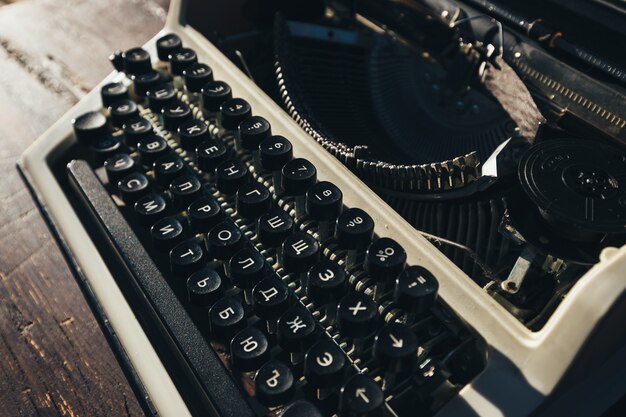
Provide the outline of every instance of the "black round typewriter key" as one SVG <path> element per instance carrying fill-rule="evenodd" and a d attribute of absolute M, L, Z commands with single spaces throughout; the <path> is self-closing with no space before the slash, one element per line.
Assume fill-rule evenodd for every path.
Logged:
<path fill-rule="evenodd" d="M 180 125 L 185 122 L 190 120 L 192 117 L 191 110 L 188 105 L 180 101 L 173 101 L 162 108 L 161 112 L 163 117 L 164 125 L 165 129 L 172 132 L 177 132 Z"/>
<path fill-rule="evenodd" d="M 103 107 L 108 108 L 114 103 L 123 99 L 128 99 L 128 89 L 123 83 L 119 82 L 114 82 L 112 83 L 108 83 L 101 87 L 101 98 Z"/>
<path fill-rule="evenodd" d="M 293 151 L 291 142 L 282 136 L 275 135 L 261 142 L 259 146 L 260 157 L 260 161 L 263 168 L 268 171 L 279 171 L 288 162 L 293 158 Z"/>
<path fill-rule="evenodd" d="M 236 197 L 236 206 L 238 214 L 247 219 L 254 219 L 267 212 L 271 209 L 272 203 L 271 195 L 268 189 L 262 184 L 256 181 L 254 181 L 243 185 L 237 190 Z"/>
<path fill-rule="evenodd" d="M 280 186 L 277 187 L 275 175 L 274 179 L 275 193 L 280 196 L 282 190 L 286 195 L 295 196 L 295 211 L 298 218 L 305 214 L 306 210 L 306 199 L 305 195 L 308 188 L 315 184 L 317 175 L 316 169 L 311 162 L 303 158 L 296 158 L 286 163 L 282 168 L 280 172 Z M 328 233 L 324 233 L 323 238 L 327 237 Z"/>
<path fill-rule="evenodd" d="M 306 193 L 306 212 L 313 220 L 324 221 L 334 220 L 340 215 L 342 208 L 342 193 L 340 189 L 330 182 L 322 181 L 311 186 Z"/>
<path fill-rule="evenodd" d="M 295 391 L 295 380 L 292 372 L 288 366 L 277 360 L 271 360 L 262 366 L 255 375 L 255 398 L 263 405 L 267 407 L 276 407 L 288 403 L 293 398 Z"/>
<path fill-rule="evenodd" d="M 252 301 L 254 312 L 256 315 L 265 320 L 271 320 L 279 318 L 295 301 L 290 290 L 276 275 L 264 279 L 254 286 L 252 293 Z"/>
<path fill-rule="evenodd" d="M 228 150 L 223 142 L 211 139 L 203 141 L 196 149 L 196 160 L 199 167 L 202 171 L 214 174 L 217 166 L 228 158 Z"/>
<path fill-rule="evenodd" d="M 378 282 L 382 282 L 395 281 L 395 279 L 404 269 L 407 257 L 406 252 L 395 240 L 384 237 L 374 241 L 367 249 L 364 266 L 369 275 Z"/>
<path fill-rule="evenodd" d="M 271 135 L 271 127 L 268 121 L 262 117 L 258 116 L 253 116 L 241 121 L 238 127 L 238 134 L 240 142 L 242 148 L 251 151 L 257 151 L 260 144 L 263 140 L 269 138 Z"/>
<path fill-rule="evenodd" d="M 201 63 L 195 63 L 186 68 L 183 72 L 186 87 L 189 92 L 199 93 L 206 84 L 213 80 L 213 74 L 211 69 L 208 65 Z"/>
<path fill-rule="evenodd" d="M 303 158 L 296 158 L 286 163 L 282 168 L 281 185 L 287 195 L 297 196 L 304 195 L 309 188 L 316 182 L 317 172 L 315 166 L 309 161 Z"/>
<path fill-rule="evenodd" d="M 181 278 L 187 278 L 192 273 L 200 269 L 204 262 L 204 253 L 200 244 L 193 240 L 186 240 L 174 246 L 170 252 L 170 266 L 171 272 Z"/>
<path fill-rule="evenodd" d="M 91 111 L 81 115 L 72 120 L 72 123 L 76 139 L 80 144 L 89 145 L 95 142 L 99 138 L 109 134 L 108 122 L 106 117 L 100 111 Z"/>
<path fill-rule="evenodd" d="M 363 338 L 373 333 L 376 329 L 378 318 L 377 306 L 371 298 L 363 293 L 359 292 L 354 292 L 343 297 L 338 305 L 337 314 L 337 318 L 342 334 L 351 338 Z"/>
<path fill-rule="evenodd" d="M 134 90 L 137 95 L 141 97 L 145 97 L 149 91 L 153 89 L 159 85 L 164 83 L 165 81 L 160 73 L 156 71 L 152 70 L 151 71 L 144 73 L 133 78 Z"/>
<path fill-rule="evenodd" d="M 182 48 L 171 54 L 169 58 L 170 66 L 171 71 L 172 75 L 177 75 L 182 76 L 185 69 L 194 64 L 198 61 L 197 55 L 195 51 L 189 48 Z"/>
<path fill-rule="evenodd" d="M 300 273 L 308 271 L 312 266 L 318 262 L 320 249 L 319 244 L 313 236 L 304 232 L 297 232 L 287 237 L 282 244 L 282 252 L 281 265 L 289 272 Z"/>
<path fill-rule="evenodd" d="M 168 211 L 168 203 L 162 195 L 154 193 L 149 194 L 145 195 L 137 200 L 134 205 L 134 211 L 139 222 L 146 226 L 151 226 L 159 219 L 165 216 Z"/>
<path fill-rule="evenodd" d="M 166 217 L 159 220 L 153 224 L 150 230 L 150 234 L 153 245 L 156 249 L 164 252 L 168 252 L 184 238 L 184 228 L 180 221 L 174 217 Z"/>
<path fill-rule="evenodd" d="M 138 142 L 142 139 L 153 134 L 153 128 L 151 123 L 146 118 L 142 117 L 136 117 L 127 121 L 123 126 L 124 136 L 126 145 L 133 148 L 137 147 Z"/>
<path fill-rule="evenodd" d="M 102 164 L 110 157 L 116 154 L 120 151 L 121 147 L 121 139 L 117 136 L 110 135 L 106 135 L 99 138 L 90 146 L 90 150 L 91 150 L 98 165 Z"/>
<path fill-rule="evenodd" d="M 108 59 L 114 68 L 115 70 L 120 72 L 124 71 L 124 63 L 123 52 L 119 50 L 117 50 L 111 54 Z"/>
<path fill-rule="evenodd" d="M 151 58 L 148 52 L 142 48 L 137 47 L 128 50 L 123 53 L 124 72 L 129 75 L 136 76 L 148 72 L 152 70 L 151 62 Z"/>
<path fill-rule="evenodd" d="M 149 192 L 149 179 L 142 173 L 138 172 L 134 172 L 122 178 L 118 183 L 118 189 L 120 193 L 120 196 L 127 205 L 132 205 L 142 196 Z"/>
<path fill-rule="evenodd" d="M 174 34 L 168 34 L 161 37 L 156 41 L 156 45 L 157 53 L 159 60 L 164 61 L 169 61 L 169 56 L 182 48 L 182 41 L 178 35 Z"/>
<path fill-rule="evenodd" d="M 222 81 L 210 81 L 201 88 L 204 110 L 215 113 L 220 111 L 220 106 L 226 101 L 232 98 L 232 91 L 229 85 Z"/>
<path fill-rule="evenodd" d="M 202 196 L 190 204 L 187 210 L 188 214 L 188 220 L 193 231 L 196 232 L 208 232 L 213 227 L 225 219 L 225 215 L 221 209 L 220 205 L 213 197 L 206 195 L 207 196 Z"/>
<path fill-rule="evenodd" d="M 155 86 L 147 91 L 146 95 L 150 109 L 156 114 L 160 114 L 162 109 L 168 104 L 176 100 L 176 90 L 173 85 L 174 84 L 167 82 L 169 83 L 162 83 Z"/>
<path fill-rule="evenodd" d="M 373 236 L 374 230 L 374 221 L 366 212 L 359 208 L 351 208 L 346 210 L 337 218 L 335 235 L 341 248 L 350 249 L 363 250 L 368 246 Z"/>
<path fill-rule="evenodd" d="M 240 230 L 233 221 L 227 220 L 218 224 L 212 228 L 205 238 L 206 244 L 210 257 L 220 260 L 229 260 L 237 251 L 243 247 L 244 243 L 244 237 Z"/>
<path fill-rule="evenodd" d="M 191 203 L 202 195 L 203 191 L 203 187 L 199 179 L 195 175 L 185 174 L 174 178 L 170 183 L 169 190 L 175 206 L 181 209 L 188 207 Z"/>
<path fill-rule="evenodd" d="M 129 121 L 139 116 L 139 113 L 137 105 L 135 102 L 129 99 L 123 99 L 113 103 L 110 107 L 110 115 L 111 123 L 115 126 L 120 128 Z"/>
<path fill-rule="evenodd" d="M 296 303 L 280 316 L 278 323 L 278 332 L 277 330 L 278 341 L 281 347 L 288 352 L 303 353 L 316 341 L 318 332 L 317 330 L 316 321 L 309 311 L 301 303 Z"/>
<path fill-rule="evenodd" d="M 384 395 L 382 389 L 373 379 L 366 375 L 362 374 L 356 374 L 349 379 L 341 389 L 339 401 L 339 415 L 342 417 L 381 417 L 384 406 Z"/>
<path fill-rule="evenodd" d="M 160 185 L 167 188 L 174 179 L 185 173 L 186 169 L 182 158 L 175 153 L 172 152 L 157 159 L 153 165 L 156 182 Z"/>
<path fill-rule="evenodd" d="M 220 192 L 231 195 L 236 193 L 239 188 L 250 181 L 250 174 L 246 165 L 244 162 L 238 159 L 230 159 L 219 164 L 215 169 L 215 177 L 216 187 Z"/>
<path fill-rule="evenodd" d="M 177 130 L 180 140 L 180 144 L 183 149 L 190 151 L 195 150 L 203 141 L 211 139 L 210 137 L 206 123 L 198 119 L 192 118 L 192 119 L 185 121 L 179 125 Z"/>
<path fill-rule="evenodd" d="M 194 273 L 187 279 L 187 291 L 190 302 L 194 305 L 200 307 L 206 307 L 211 305 L 220 299 L 223 293 L 222 280 L 219 274 L 214 270 L 207 267 L 204 267 Z"/>
<path fill-rule="evenodd" d="M 420 314 L 431 308 L 437 297 L 437 293 L 439 285 L 437 280 L 427 269 L 420 266 L 409 266 L 397 277 L 394 294 L 394 298 L 399 306 L 414 314 Z"/>
<path fill-rule="evenodd" d="M 304 374 L 308 383 L 317 388 L 331 388 L 342 383 L 347 367 L 348 362 L 344 353 L 334 341 L 325 338 L 315 343 L 307 352 L 304 363 Z"/>
<path fill-rule="evenodd" d="M 413 377 L 414 386 L 421 398 L 431 400 L 438 395 L 438 391 L 440 392 L 442 387 L 449 387 L 450 383 L 449 379 L 450 373 L 440 362 L 430 357 L 421 358 L 418 362 L 418 368 Z"/>
<path fill-rule="evenodd" d="M 280 417 L 323 417 L 323 414 L 314 405 L 307 401 L 299 400 L 288 407 L 286 411 Z"/>
<path fill-rule="evenodd" d="M 141 161 L 146 167 L 151 167 L 156 160 L 170 152 L 170 149 L 166 141 L 163 137 L 156 135 L 150 135 L 140 140 L 137 145 L 137 149 L 141 156 Z"/>
<path fill-rule="evenodd" d="M 411 328 L 404 324 L 395 322 L 388 324 L 381 328 L 376 335 L 373 350 L 373 355 L 388 372 L 407 374 L 415 370 L 417 363 L 417 355 L 418 343 L 417 338 Z"/>
<path fill-rule="evenodd" d="M 265 277 L 268 271 L 264 257 L 256 249 L 250 248 L 243 248 L 236 252 L 230 259 L 227 270 L 229 278 L 236 287 L 244 289 L 250 289 Z"/>
<path fill-rule="evenodd" d="M 259 240 L 267 247 L 276 247 L 280 246 L 286 237 L 290 235 L 293 229 L 294 223 L 291 217 L 286 212 L 279 208 L 275 208 L 269 212 L 262 215 L 257 222 L 257 228 Z"/>
<path fill-rule="evenodd" d="M 106 159 L 104 166 L 107 176 L 109 184 L 116 184 L 124 177 L 128 175 L 135 170 L 136 166 L 134 159 L 130 155 L 123 153 L 118 153 Z"/>
<path fill-rule="evenodd" d="M 338 300 L 343 297 L 347 289 L 347 283 L 345 271 L 336 263 L 329 260 L 323 259 L 311 267 L 307 275 L 307 284 L 306 289 L 308 297 L 318 305 L 323 305 Z"/>
<path fill-rule="evenodd" d="M 231 359 L 235 368 L 244 372 L 249 372 L 259 369 L 270 357 L 270 353 L 268 341 L 264 333 L 255 327 L 247 327 L 235 335 L 231 341 L 230 346 Z"/>
<path fill-rule="evenodd" d="M 217 301 L 208 311 L 210 332 L 216 337 L 226 340 L 230 339 L 240 330 L 245 326 L 245 312 L 241 302 L 236 297 L 228 297 Z"/>
<path fill-rule="evenodd" d="M 233 98 L 223 102 L 220 107 L 221 117 L 221 124 L 224 129 L 231 130 L 236 130 L 239 124 L 244 120 L 252 116 L 252 112 L 251 107 L 247 101 L 241 98 Z"/>

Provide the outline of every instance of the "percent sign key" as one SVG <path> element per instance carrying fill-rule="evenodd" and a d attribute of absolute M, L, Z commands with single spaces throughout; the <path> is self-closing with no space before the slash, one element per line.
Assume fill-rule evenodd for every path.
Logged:
<path fill-rule="evenodd" d="M 383 237 L 374 241 L 369 247 L 366 254 L 365 267 L 370 276 L 379 281 L 386 281 L 390 279 L 395 279 L 403 270 L 406 264 L 407 257 L 406 252 L 396 241 L 390 238 Z"/>

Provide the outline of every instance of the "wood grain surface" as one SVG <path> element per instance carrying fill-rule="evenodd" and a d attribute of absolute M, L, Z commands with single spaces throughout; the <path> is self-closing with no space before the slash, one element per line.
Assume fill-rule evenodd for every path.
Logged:
<path fill-rule="evenodd" d="M 47 227 L 16 170 L 15 164 L 20 153 L 111 70 L 107 57 L 114 50 L 142 44 L 163 26 L 168 0 L 24 0 L 15 2 L 0 0 L 0 404 L 0 417 L 31 416 L 139 416 L 143 413 L 122 371 Z"/>
<path fill-rule="evenodd" d="M 140 416 L 144 414 L 105 338 L 15 166 L 18 157 L 28 146 L 111 70 L 107 57 L 113 51 L 143 44 L 163 26 L 169 0 L 0 0 L 0 417 L 45 416 L 93 417 Z M 604 417 L 626 416 L 626 397 L 608 411 Z"/>

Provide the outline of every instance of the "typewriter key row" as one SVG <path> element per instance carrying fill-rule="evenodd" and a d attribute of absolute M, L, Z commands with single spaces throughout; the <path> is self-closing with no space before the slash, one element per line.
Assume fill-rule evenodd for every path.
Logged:
<path fill-rule="evenodd" d="M 107 137 L 117 137 L 120 146 L 102 162 L 110 193 L 124 201 L 120 209 L 210 343 L 224 351 L 223 360 L 234 375 L 247 375 L 254 387 L 252 399 L 268 409 L 289 406 L 284 415 L 312 415 L 368 416 L 383 415 L 387 400 L 420 390 L 433 375 L 448 375 L 439 361 L 451 340 L 459 338 L 433 314 L 438 288 L 437 279 L 422 266 L 407 266 L 407 252 L 391 238 L 374 236 L 374 219 L 358 207 L 344 207 L 342 191 L 329 181 L 318 181 L 316 167 L 309 160 L 295 154 L 289 139 L 273 134 L 269 121 L 254 113 L 248 101 L 234 96 L 229 84 L 215 79 L 211 67 L 198 61 L 195 51 L 184 47 L 176 35 L 166 35 L 156 43 L 160 65 L 153 69 L 148 53 L 138 47 L 121 54 L 116 67 L 127 74 L 127 80 L 101 87 L 103 109 L 78 117 L 73 124 L 78 143 L 93 147 Z M 433 392 L 448 381 L 444 376 Z"/>

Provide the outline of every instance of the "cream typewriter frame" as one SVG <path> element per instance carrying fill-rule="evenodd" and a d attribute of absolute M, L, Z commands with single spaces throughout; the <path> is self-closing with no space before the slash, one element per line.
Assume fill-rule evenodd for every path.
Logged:
<path fill-rule="evenodd" d="M 283 135 L 292 141 L 295 155 L 307 157 L 317 167 L 320 180 L 330 180 L 343 190 L 346 205 L 362 207 L 375 218 L 377 235 L 393 237 L 407 250 L 409 264 L 423 265 L 432 271 L 440 282 L 440 298 L 483 339 L 487 347 L 487 368 L 439 412 L 439 416 L 459 416 L 596 415 L 626 392 L 626 353 L 623 318 L 626 310 L 626 247 L 605 249 L 599 262 L 572 289 L 543 328 L 537 332 L 531 332 L 506 311 L 372 191 L 314 141 L 275 103 L 198 32 L 180 23 L 183 0 L 172 0 L 165 28 L 146 44 L 146 48 L 156 57 L 154 41 L 165 33 L 174 32 L 180 35 L 185 45 L 196 50 L 200 61 L 209 63 L 217 77 L 231 85 L 235 95 L 248 99 L 256 113 L 269 119 L 275 133 Z M 90 288 L 158 414 L 164 417 L 181 417 L 190 415 L 181 397 L 92 242 L 52 174 L 48 162 L 74 143 L 70 121 L 77 115 L 100 107 L 99 85 L 58 121 L 25 151 L 18 163 L 19 167 L 71 257 L 77 271 Z M 120 74 L 112 73 L 100 85 L 120 78 Z"/>

